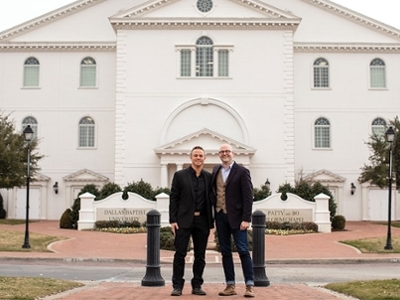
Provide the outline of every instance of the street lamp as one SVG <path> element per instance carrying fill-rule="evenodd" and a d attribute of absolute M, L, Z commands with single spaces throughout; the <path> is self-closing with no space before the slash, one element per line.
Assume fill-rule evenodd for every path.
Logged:
<path fill-rule="evenodd" d="M 391 236 L 391 205 L 392 183 L 392 144 L 394 140 L 395 133 L 392 126 L 390 126 L 386 132 L 385 135 L 386 135 L 386 139 L 389 144 L 389 170 L 388 191 L 388 220 L 387 237 L 386 246 L 383 248 L 386 250 L 391 250 L 393 249 L 392 245 Z"/>
<path fill-rule="evenodd" d="M 25 141 L 27 141 L 27 169 L 26 190 L 26 210 L 25 231 L 25 236 L 24 243 L 21 248 L 31 248 L 29 241 L 29 194 L 30 172 L 30 142 L 33 138 L 33 133 L 34 133 L 30 125 L 29 125 L 24 129 L 23 134 L 24 132 Z"/>

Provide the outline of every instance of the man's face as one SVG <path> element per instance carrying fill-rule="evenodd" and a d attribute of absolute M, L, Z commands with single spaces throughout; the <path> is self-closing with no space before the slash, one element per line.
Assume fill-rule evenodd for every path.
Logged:
<path fill-rule="evenodd" d="M 193 150 L 190 157 L 192 164 L 192 166 L 196 167 L 200 167 L 203 166 L 204 162 L 206 158 L 204 152 L 200 149 L 197 149 Z"/>
<path fill-rule="evenodd" d="M 229 165 L 232 163 L 234 154 L 233 153 L 232 148 L 228 145 L 222 145 L 219 150 L 219 157 L 222 163 L 228 165 Z"/>

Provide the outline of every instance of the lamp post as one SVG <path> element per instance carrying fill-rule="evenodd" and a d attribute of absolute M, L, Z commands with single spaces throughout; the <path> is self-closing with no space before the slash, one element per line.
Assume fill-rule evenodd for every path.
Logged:
<path fill-rule="evenodd" d="M 27 169 L 26 190 L 26 210 L 25 231 L 25 236 L 24 243 L 21 248 L 31 248 L 29 241 L 29 194 L 30 172 L 30 141 L 31 141 L 33 137 L 33 133 L 34 133 L 30 125 L 29 125 L 24 129 L 23 134 L 24 132 L 25 141 L 27 141 Z"/>
<path fill-rule="evenodd" d="M 385 135 L 386 135 L 386 139 L 389 144 L 389 165 L 388 196 L 388 222 L 387 235 L 387 239 L 386 244 L 384 248 L 386 250 L 391 250 L 393 249 L 392 245 L 391 236 L 391 205 L 392 183 L 392 144 L 394 140 L 395 133 L 391 125 L 386 132 Z"/>

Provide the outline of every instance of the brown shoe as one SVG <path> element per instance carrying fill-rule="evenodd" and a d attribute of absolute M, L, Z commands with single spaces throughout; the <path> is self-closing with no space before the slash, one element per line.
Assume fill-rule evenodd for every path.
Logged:
<path fill-rule="evenodd" d="M 255 297 L 253 286 L 249 285 L 247 285 L 246 288 L 244 295 L 244 297 Z"/>
<path fill-rule="evenodd" d="M 233 284 L 227 284 L 226 288 L 223 291 L 219 292 L 219 296 L 228 296 L 237 295 L 237 294 L 235 290 L 235 285 Z"/>

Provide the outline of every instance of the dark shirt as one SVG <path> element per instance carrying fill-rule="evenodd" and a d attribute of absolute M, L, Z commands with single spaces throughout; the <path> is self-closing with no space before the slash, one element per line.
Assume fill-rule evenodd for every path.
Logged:
<path fill-rule="evenodd" d="M 195 170 L 191 167 L 190 166 L 191 172 L 190 171 L 191 177 L 191 179 L 194 191 L 195 197 L 195 211 L 201 212 L 205 212 L 206 211 L 205 200 L 206 202 L 205 187 L 205 179 L 203 174 L 201 172 L 200 176 L 197 176 Z"/>

